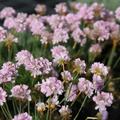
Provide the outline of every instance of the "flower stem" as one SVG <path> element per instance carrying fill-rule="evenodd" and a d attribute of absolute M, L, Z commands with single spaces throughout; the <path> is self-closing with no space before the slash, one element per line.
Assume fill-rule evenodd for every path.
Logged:
<path fill-rule="evenodd" d="M 84 99 L 84 101 L 83 101 L 81 106 L 77 114 L 74 119 L 75 120 L 78 118 L 79 114 L 81 111 L 87 99 L 87 95 Z"/>

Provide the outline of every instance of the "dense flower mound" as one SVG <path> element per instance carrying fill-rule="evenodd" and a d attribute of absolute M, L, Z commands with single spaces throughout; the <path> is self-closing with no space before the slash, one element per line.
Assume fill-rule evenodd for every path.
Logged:
<path fill-rule="evenodd" d="M 37 5 L 35 9 L 36 14 L 29 15 L 26 13 L 17 13 L 12 7 L 7 7 L 0 11 L 0 20 L 4 23 L 0 28 L 0 100 L 0 104 L 3 117 L 7 120 L 45 120 L 68 120 L 76 120 L 85 106 L 90 108 L 91 110 L 99 112 L 105 120 L 107 119 L 109 112 L 107 112 L 107 107 L 111 107 L 114 99 L 114 95 L 113 91 L 109 89 L 109 84 L 114 77 L 114 68 L 119 64 L 119 59 L 115 53 L 117 47 L 119 47 L 120 33 L 120 7 L 114 12 L 105 8 L 103 4 L 94 3 L 90 5 L 74 2 L 70 2 L 69 5 L 66 3 L 61 3 L 56 5 L 54 14 L 46 15 L 47 7 L 44 5 Z M 114 57 L 116 57 L 117 62 L 113 62 Z"/>

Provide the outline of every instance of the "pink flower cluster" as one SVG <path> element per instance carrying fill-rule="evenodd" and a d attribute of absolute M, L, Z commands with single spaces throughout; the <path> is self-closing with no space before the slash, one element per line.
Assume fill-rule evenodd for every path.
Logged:
<path fill-rule="evenodd" d="M 26 70 L 30 71 L 32 76 L 35 77 L 39 75 L 46 74 L 48 74 L 52 69 L 52 64 L 53 63 L 49 62 L 49 60 L 45 58 L 45 59 L 41 57 L 40 58 L 36 58 L 34 59 L 30 52 L 26 50 L 23 50 L 21 51 L 16 54 L 16 58 L 17 64 L 18 66 L 23 65 L 24 65 Z"/>
<path fill-rule="evenodd" d="M 31 95 L 30 97 L 31 90 L 29 90 L 27 85 L 15 85 L 11 90 L 11 94 L 12 92 L 11 97 L 19 98 L 18 99 L 31 101 Z"/>
<path fill-rule="evenodd" d="M 15 77 L 17 74 L 16 65 L 11 62 L 7 62 L 3 64 L 2 69 L 0 69 L 0 84 L 10 82 L 15 79 Z"/>
<path fill-rule="evenodd" d="M 63 92 L 64 88 L 62 82 L 55 77 L 51 77 L 47 78 L 47 79 L 42 81 L 41 86 L 41 92 L 47 96 L 47 97 L 53 95 L 61 95 Z"/>
<path fill-rule="evenodd" d="M 32 117 L 26 112 L 24 113 L 23 113 L 13 116 L 15 117 L 11 120 L 32 120 Z"/>

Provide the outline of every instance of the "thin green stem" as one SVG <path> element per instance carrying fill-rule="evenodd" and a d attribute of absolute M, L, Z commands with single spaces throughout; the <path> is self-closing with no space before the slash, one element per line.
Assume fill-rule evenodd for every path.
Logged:
<path fill-rule="evenodd" d="M 5 111 L 2 105 L 1 108 L 1 109 L 3 113 L 5 118 L 9 120 L 9 116 L 7 116 L 7 114 L 6 109 Z"/>
<path fill-rule="evenodd" d="M 83 101 L 81 106 L 77 114 L 74 119 L 75 120 L 78 118 L 79 114 L 81 111 L 87 99 L 87 95 L 84 99 L 84 101 Z"/>
<path fill-rule="evenodd" d="M 113 45 L 110 56 L 108 60 L 107 66 L 108 65 L 109 66 L 111 66 L 112 62 L 113 62 L 114 54 L 116 50 L 116 42 L 114 42 Z"/>

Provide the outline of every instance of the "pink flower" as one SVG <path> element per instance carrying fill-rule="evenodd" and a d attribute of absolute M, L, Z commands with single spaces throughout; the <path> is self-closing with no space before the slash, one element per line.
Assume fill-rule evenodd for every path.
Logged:
<path fill-rule="evenodd" d="M 38 14 L 43 15 L 45 14 L 47 10 L 46 5 L 42 4 L 37 4 L 35 8 L 35 10 Z"/>
<path fill-rule="evenodd" d="M 96 55 L 101 53 L 102 51 L 102 49 L 100 45 L 98 44 L 94 44 L 89 48 L 89 52 Z"/>
<path fill-rule="evenodd" d="M 7 32 L 4 28 L 0 26 L 0 42 L 4 41 L 4 40 L 6 37 Z"/>
<path fill-rule="evenodd" d="M 108 72 L 108 67 L 104 66 L 104 64 L 99 62 L 94 62 L 96 63 L 93 63 L 90 70 L 91 72 L 92 73 L 99 76 L 107 76 L 107 75 L 109 71 Z"/>
<path fill-rule="evenodd" d="M 41 92 L 46 95 L 46 97 L 53 95 L 58 95 L 56 94 L 61 95 L 63 92 L 64 88 L 62 83 L 59 79 L 58 81 L 56 77 L 50 77 L 48 78 L 47 79 L 42 81 L 41 88 Z"/>
<path fill-rule="evenodd" d="M 69 38 L 68 32 L 66 30 L 57 28 L 57 29 L 54 30 L 53 37 L 53 41 L 52 39 L 53 44 L 60 43 L 60 42 L 67 43 L 67 41 Z"/>
<path fill-rule="evenodd" d="M 28 86 L 23 84 L 24 85 L 16 85 L 11 89 L 11 93 L 12 93 L 11 97 L 14 97 L 18 99 L 26 100 L 31 101 L 31 95 L 30 97 L 31 90 L 28 89 Z"/>
<path fill-rule="evenodd" d="M 75 42 L 80 43 L 81 47 L 82 46 L 86 43 L 86 36 L 83 31 L 79 28 L 75 29 L 72 33 L 72 36 Z"/>
<path fill-rule="evenodd" d="M 15 18 L 13 17 L 8 17 L 4 20 L 4 24 L 3 24 L 5 28 L 10 29 L 15 28 L 16 24 Z"/>
<path fill-rule="evenodd" d="M 62 117 L 67 117 L 71 114 L 71 110 L 69 108 L 67 104 L 66 106 L 62 106 L 60 110 L 59 111 Z"/>
<path fill-rule="evenodd" d="M 78 87 L 79 91 L 84 93 L 89 97 L 91 97 L 93 93 L 94 89 L 94 87 L 92 83 L 84 78 L 79 78 Z"/>
<path fill-rule="evenodd" d="M 115 12 L 115 15 L 116 19 L 120 20 L 120 7 L 118 7 Z"/>
<path fill-rule="evenodd" d="M 93 76 L 93 84 L 96 91 L 100 91 L 104 86 L 104 80 L 100 77 L 102 76 L 94 75 Z"/>
<path fill-rule="evenodd" d="M 0 15 L 0 19 L 3 19 L 4 18 L 13 16 L 16 12 L 12 7 L 5 7 L 5 8 L 1 10 Z"/>
<path fill-rule="evenodd" d="M 25 113 L 21 113 L 17 115 L 16 114 L 12 120 L 32 120 L 32 118 L 26 111 Z"/>
<path fill-rule="evenodd" d="M 70 60 L 70 57 L 69 57 L 67 49 L 63 46 L 60 45 L 56 46 L 51 49 L 52 55 L 53 59 L 54 57 L 53 62 L 57 64 L 61 64 L 61 62 L 66 62 Z"/>
<path fill-rule="evenodd" d="M 65 14 L 69 11 L 68 10 L 66 3 L 60 3 L 56 5 L 55 10 L 57 13 L 61 14 Z"/>
<path fill-rule="evenodd" d="M 68 71 L 65 71 L 61 72 L 62 79 L 66 81 L 71 81 L 73 78 L 70 72 Z"/>
<path fill-rule="evenodd" d="M 74 60 L 74 71 L 75 71 L 81 74 L 86 73 L 86 71 L 85 73 L 86 65 L 85 61 L 80 59 L 81 58 L 78 58 Z"/>
<path fill-rule="evenodd" d="M 32 76 L 35 77 L 42 74 L 49 74 L 52 69 L 52 63 L 47 60 L 49 59 L 45 59 L 41 57 L 37 59 L 31 59 L 33 60 L 29 61 L 29 63 L 24 64 L 27 71 L 28 69 L 30 71 Z"/>
<path fill-rule="evenodd" d="M 7 94 L 6 91 L 3 90 L 1 86 L 0 88 L 0 106 L 2 106 L 6 101 Z"/>
<path fill-rule="evenodd" d="M 16 54 L 15 60 L 17 61 L 17 65 L 19 66 L 25 64 L 25 65 L 30 63 L 31 61 L 32 59 L 33 61 L 33 57 L 29 51 L 25 50 L 22 50 Z"/>
<path fill-rule="evenodd" d="M 98 92 L 96 96 L 93 97 L 93 101 L 97 104 L 96 105 L 95 109 L 99 109 L 99 110 L 101 113 L 105 111 L 106 111 L 106 107 L 112 106 L 111 105 L 113 101 L 113 97 L 111 93 L 101 92 L 102 93 Z"/>
<path fill-rule="evenodd" d="M 76 99 L 78 90 L 77 85 L 71 85 L 73 86 L 70 85 L 67 90 L 66 96 L 67 100 L 68 101 L 72 102 L 73 101 Z"/>
<path fill-rule="evenodd" d="M 3 83 L 9 82 L 14 79 L 14 78 L 17 73 L 16 67 L 15 64 L 14 64 L 11 62 L 8 62 L 4 63 L 1 70 L 0 71 L 0 84 Z"/>

